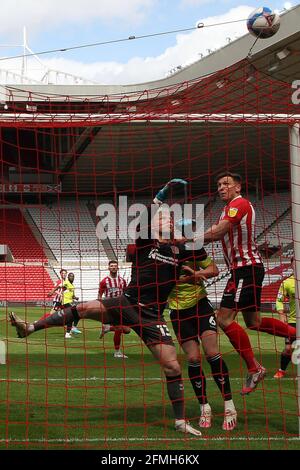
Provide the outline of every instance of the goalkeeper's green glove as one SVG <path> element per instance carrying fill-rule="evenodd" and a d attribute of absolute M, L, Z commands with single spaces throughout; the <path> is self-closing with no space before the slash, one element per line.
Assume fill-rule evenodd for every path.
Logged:
<path fill-rule="evenodd" d="M 185 189 L 188 185 L 187 181 L 186 181 L 182 179 L 176 178 L 169 181 L 156 195 L 154 201 L 157 202 L 163 203 L 169 197 L 170 189 L 172 188 L 173 195 L 177 196 L 176 195 L 180 196 L 184 194 L 185 194 Z"/>

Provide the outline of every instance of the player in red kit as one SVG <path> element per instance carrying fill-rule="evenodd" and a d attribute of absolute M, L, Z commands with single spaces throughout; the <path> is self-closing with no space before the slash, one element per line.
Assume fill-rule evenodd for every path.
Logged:
<path fill-rule="evenodd" d="M 67 270 L 61 268 L 60 273 L 60 279 L 58 279 L 52 291 L 48 293 L 48 297 L 52 297 L 55 293 L 53 300 L 52 310 L 51 308 L 50 314 L 52 314 L 56 311 L 62 307 L 63 284 L 65 282 L 67 275 Z"/>
<path fill-rule="evenodd" d="M 266 369 L 257 362 L 254 356 L 248 335 L 245 331 L 235 320 L 236 314 L 241 311 L 248 328 L 282 337 L 291 338 L 296 338 L 296 329 L 274 318 L 261 318 L 260 311 L 262 285 L 265 273 L 263 263 L 255 242 L 255 212 L 251 203 L 240 195 L 241 191 L 242 180 L 240 175 L 228 172 L 224 172 L 217 177 L 218 192 L 221 199 L 226 204 L 218 222 L 207 230 L 204 235 L 204 243 L 221 239 L 225 261 L 230 270 L 231 276 L 224 291 L 217 317 L 219 324 L 236 350 L 246 362 L 248 370 L 248 376 L 240 394 L 244 395 L 253 391 L 266 374 Z"/>
<path fill-rule="evenodd" d="M 125 279 L 118 275 L 118 262 L 113 260 L 109 262 L 108 268 L 109 270 L 109 275 L 102 279 L 99 286 L 99 300 L 103 297 L 110 298 L 117 297 L 122 295 L 123 291 L 127 286 Z M 115 358 L 121 358 L 125 359 L 129 356 L 124 355 L 120 349 L 121 341 L 121 335 L 130 333 L 130 328 L 124 326 L 120 327 L 107 324 L 103 324 L 100 334 L 100 339 L 102 339 L 106 333 L 110 332 L 114 332 L 114 346 L 115 350 L 114 355 Z"/>
<path fill-rule="evenodd" d="M 39 320 L 45 319 L 46 318 L 62 308 L 62 303 L 63 289 L 64 291 L 63 285 L 66 279 L 67 275 L 67 270 L 61 268 L 60 273 L 60 279 L 58 279 L 54 287 L 47 295 L 48 299 L 49 298 L 53 297 L 51 311 L 44 314 Z"/>

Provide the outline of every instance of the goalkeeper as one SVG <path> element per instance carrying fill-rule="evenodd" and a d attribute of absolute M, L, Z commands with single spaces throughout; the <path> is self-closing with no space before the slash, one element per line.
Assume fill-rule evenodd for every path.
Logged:
<path fill-rule="evenodd" d="M 61 326 L 78 319 L 90 319 L 115 325 L 128 326 L 136 332 L 147 346 L 156 360 L 160 363 L 165 374 L 168 394 L 171 401 L 175 418 L 175 429 L 181 432 L 201 437 L 201 432 L 192 427 L 185 418 L 185 410 L 181 369 L 177 359 L 176 350 L 170 333 L 163 316 L 163 311 L 170 293 L 176 283 L 187 255 L 192 256 L 184 243 L 174 243 L 174 225 L 170 212 L 161 207 L 167 199 L 172 200 L 174 196 L 182 198 L 186 195 L 187 185 L 186 181 L 179 179 L 174 179 L 167 183 L 165 187 L 160 190 L 153 201 L 152 212 L 149 206 L 141 217 L 141 222 L 136 233 L 146 232 L 147 236 L 143 238 L 137 238 L 135 246 L 135 260 L 132 266 L 131 282 L 122 295 L 118 297 L 102 299 L 80 303 L 75 307 L 69 307 L 33 324 L 26 323 L 11 311 L 10 318 L 11 324 L 16 327 L 19 337 L 25 337 L 37 331 L 53 326 Z M 206 258 L 206 254 L 203 248 L 194 253 L 195 258 L 200 261 Z"/>

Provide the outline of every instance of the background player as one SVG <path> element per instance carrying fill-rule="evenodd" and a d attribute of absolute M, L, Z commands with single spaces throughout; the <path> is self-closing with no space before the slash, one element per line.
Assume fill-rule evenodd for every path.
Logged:
<path fill-rule="evenodd" d="M 288 323 L 291 327 L 296 327 L 296 312 L 295 289 L 295 281 L 294 274 L 282 281 L 278 292 L 276 304 L 276 309 L 279 314 L 281 322 Z M 285 349 L 281 354 L 280 369 L 275 373 L 274 378 L 279 379 L 284 377 L 286 373 L 286 370 L 291 360 L 292 352 L 292 342 L 290 338 L 285 338 Z M 284 303 L 287 299 L 289 302 L 289 310 L 286 315 L 284 308 Z M 294 258 L 292 256 L 291 263 L 293 267 Z"/>
<path fill-rule="evenodd" d="M 182 270 L 180 281 L 173 289 L 168 299 L 168 304 L 173 328 L 179 343 L 186 355 L 188 363 L 188 374 L 195 393 L 200 405 L 200 412 L 199 427 L 204 428 L 210 428 L 212 420 L 212 411 L 207 398 L 205 376 L 201 366 L 201 354 L 199 344 L 200 337 L 205 356 L 211 368 L 212 375 L 222 395 L 224 402 L 224 420 L 222 428 L 228 431 L 232 430 L 236 427 L 237 415 L 232 398 L 228 369 L 226 364 L 221 355 L 218 346 L 217 325 L 213 307 L 207 297 L 207 293 L 203 281 L 218 275 L 219 271 L 216 264 L 207 256 L 200 261 L 186 261 Z M 190 224 L 194 230 L 193 221 L 185 219 L 184 225 Z"/>
<path fill-rule="evenodd" d="M 129 326 L 139 335 L 163 370 L 166 377 L 166 388 L 172 405 L 175 418 L 175 429 L 180 432 L 197 436 L 201 436 L 201 432 L 192 427 L 185 419 L 185 411 L 183 385 L 180 365 L 177 358 L 175 346 L 162 313 L 170 293 L 179 277 L 181 268 L 187 255 L 187 248 L 182 244 L 176 244 L 171 240 L 163 237 L 167 227 L 173 233 L 173 223 L 169 213 L 160 209 L 159 205 L 164 202 L 171 192 L 182 194 L 182 189 L 186 195 L 186 181 L 176 179 L 168 182 L 166 186 L 159 191 L 154 200 L 156 211 L 152 219 L 149 207 L 147 211 L 147 222 L 136 229 L 139 234 L 145 228 L 148 233 L 148 238 L 137 238 L 135 246 L 135 261 L 132 266 L 132 272 L 131 281 L 125 293 L 119 297 L 90 301 L 78 304 L 77 307 L 69 307 L 53 314 L 49 317 L 34 324 L 29 324 L 17 316 L 14 312 L 9 313 L 11 324 L 15 326 L 19 337 L 26 337 L 35 332 L 51 326 L 63 326 L 68 322 L 79 318 L 90 319 L 104 323 L 110 323 L 114 325 Z M 204 249 L 194 253 L 196 259 L 201 260 L 204 256 Z M 188 255 L 192 256 L 189 250 Z"/>
<path fill-rule="evenodd" d="M 60 279 L 58 279 L 52 291 L 49 292 L 47 296 L 49 298 L 53 296 L 55 294 L 54 299 L 53 297 L 52 307 L 51 311 L 44 314 L 39 320 L 45 319 L 46 318 L 62 308 L 63 285 L 63 284 L 66 279 L 67 274 L 67 270 L 61 268 L 60 273 Z"/>
<path fill-rule="evenodd" d="M 63 284 L 66 279 L 67 275 L 67 270 L 61 268 L 60 273 L 60 279 L 58 279 L 52 291 L 48 293 L 48 297 L 52 297 L 55 293 L 53 300 L 52 310 L 51 308 L 50 314 L 54 313 L 54 312 L 62 307 Z"/>
<path fill-rule="evenodd" d="M 73 305 L 74 301 L 80 300 L 75 295 L 75 287 L 73 283 L 75 278 L 74 273 L 70 272 L 67 277 L 63 284 L 63 304 L 62 308 L 65 309 Z M 80 334 L 81 332 L 77 327 L 79 321 L 76 317 L 73 322 L 67 322 L 67 330 L 65 334 L 65 338 L 68 339 L 72 338 L 72 333 L 76 334 Z"/>
<path fill-rule="evenodd" d="M 99 286 L 99 300 L 103 297 L 109 298 L 121 296 L 123 292 L 127 285 L 126 280 L 118 274 L 118 262 L 114 260 L 110 260 L 108 265 L 109 275 L 102 279 Z M 121 338 L 122 334 L 126 334 L 130 333 L 130 328 L 124 326 L 122 327 L 115 326 L 108 324 L 103 324 L 102 327 L 99 338 L 102 339 L 105 334 L 109 332 L 114 332 L 114 358 L 128 358 L 120 349 L 121 342 Z"/>
<path fill-rule="evenodd" d="M 240 175 L 229 172 L 224 172 L 217 177 L 217 187 L 220 198 L 226 204 L 218 222 L 205 232 L 204 239 L 205 243 L 217 240 L 222 240 L 223 249 L 225 261 L 230 269 L 231 275 L 224 292 L 217 318 L 220 325 L 234 347 L 247 363 L 248 373 L 246 383 L 241 392 L 243 395 L 252 392 L 260 381 L 266 376 L 266 370 L 255 359 L 248 335 L 245 331 L 235 320 L 236 315 L 241 309 L 246 324 L 248 328 L 283 337 L 296 337 L 296 329 L 274 318 L 261 318 L 260 313 L 262 283 L 264 278 L 264 266 L 255 242 L 255 212 L 251 203 L 241 196 L 241 190 L 242 180 Z"/>

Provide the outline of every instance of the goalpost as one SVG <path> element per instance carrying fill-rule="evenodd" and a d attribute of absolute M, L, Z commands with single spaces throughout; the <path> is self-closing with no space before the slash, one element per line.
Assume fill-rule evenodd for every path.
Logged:
<path fill-rule="evenodd" d="M 300 296 L 299 298 L 300 290 L 300 192 L 299 188 L 300 184 L 300 145 L 299 122 L 290 127 L 290 149 L 291 171 L 291 193 L 292 215 L 293 227 L 294 249 L 295 262 L 296 298 L 296 315 L 297 321 L 296 325 L 297 329 L 297 345 L 295 349 L 295 356 L 297 360 L 297 372 L 298 394 L 299 431 L 299 439 L 300 437 L 300 362 L 299 349 L 300 327 Z"/>

